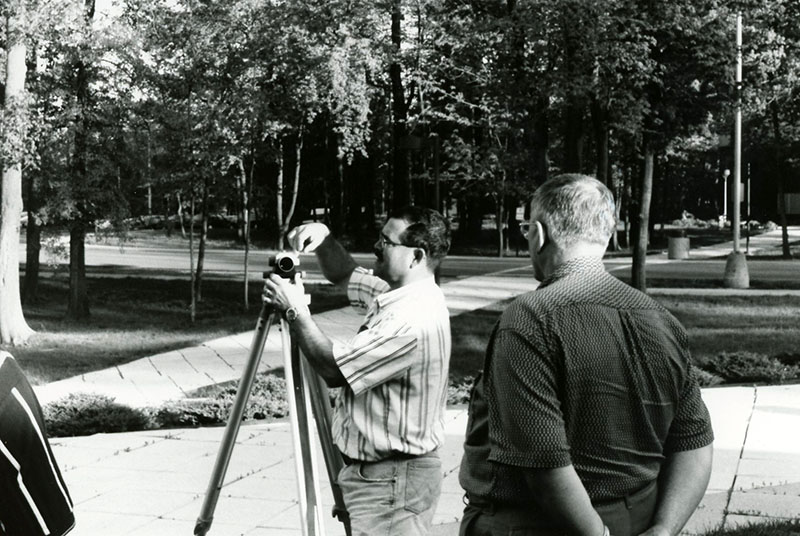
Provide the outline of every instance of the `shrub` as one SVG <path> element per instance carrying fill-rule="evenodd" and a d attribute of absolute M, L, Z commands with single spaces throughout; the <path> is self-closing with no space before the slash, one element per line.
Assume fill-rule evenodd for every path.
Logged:
<path fill-rule="evenodd" d="M 717 375 L 697 367 L 695 367 L 695 374 L 698 381 L 700 387 L 709 387 L 718 385 L 724 382 L 724 379 Z"/>
<path fill-rule="evenodd" d="M 132 408 L 115 402 L 113 398 L 104 395 L 89 393 L 74 393 L 44 406 L 43 411 L 48 434 L 53 437 L 88 435 L 100 433 L 134 431 L 155 428 L 152 412 L 148 409 Z"/>
<path fill-rule="evenodd" d="M 786 365 L 793 366 L 800 366 L 800 353 L 783 352 L 776 355 L 775 358 L 782 363 Z"/>
<path fill-rule="evenodd" d="M 779 383 L 800 377 L 800 367 L 793 365 L 788 365 L 775 358 L 749 352 L 739 352 L 729 353 L 723 352 L 706 363 L 703 368 L 707 371 L 722 377 L 728 382 L 736 383 L 747 382 L 762 382 Z"/>
<path fill-rule="evenodd" d="M 464 404 L 469 403 L 471 396 L 471 392 L 475 378 L 471 376 L 467 376 L 458 381 L 450 380 L 448 387 L 447 404 L 450 405 Z"/>
<path fill-rule="evenodd" d="M 160 427 L 200 426 L 226 423 L 236 396 L 239 382 L 221 388 L 211 397 L 179 400 L 165 403 L 157 411 L 155 419 Z M 286 399 L 286 383 L 284 379 L 270 374 L 256 376 L 243 416 L 243 420 L 259 420 L 281 418 L 288 414 L 288 403 Z"/>

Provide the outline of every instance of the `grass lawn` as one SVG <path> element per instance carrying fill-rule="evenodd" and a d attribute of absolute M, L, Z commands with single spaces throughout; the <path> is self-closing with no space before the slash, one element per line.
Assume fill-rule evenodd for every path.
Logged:
<path fill-rule="evenodd" d="M 33 384 L 41 384 L 109 367 L 170 350 L 196 345 L 208 340 L 254 329 L 260 308 L 261 285 L 252 283 L 249 287 L 249 310 L 245 311 L 243 305 L 243 284 L 239 281 L 204 280 L 202 288 L 203 300 L 198 304 L 195 323 L 190 322 L 190 282 L 183 280 L 124 278 L 88 278 L 91 317 L 81 324 L 64 319 L 67 301 L 67 282 L 64 278 L 54 279 L 43 278 L 40 282 L 40 299 L 36 304 L 23 307 L 26 320 L 36 333 L 25 346 L 2 347 L 16 357 Z M 305 285 L 312 296 L 311 307 L 314 313 L 347 305 L 346 296 L 329 285 Z"/>
<path fill-rule="evenodd" d="M 790 520 L 778 520 L 752 523 L 743 525 L 735 528 L 721 529 L 715 529 L 704 533 L 703 536 L 796 536 L 800 535 L 800 520 L 796 519 Z"/>
<path fill-rule="evenodd" d="M 796 361 L 800 361 L 800 299 L 793 296 L 732 296 L 726 297 L 688 296 L 657 297 L 659 301 L 673 313 L 688 330 L 692 352 L 699 364 L 722 352 L 744 351 L 773 356 L 793 356 Z"/>
<path fill-rule="evenodd" d="M 674 314 L 688 330 L 692 354 L 697 363 L 701 364 L 724 352 L 751 352 L 771 357 L 782 356 L 785 360 L 800 363 L 800 299 L 792 296 L 707 297 L 689 295 L 659 296 L 655 298 Z M 453 350 L 451 368 L 451 375 L 457 379 L 473 375 L 482 368 L 485 348 L 494 323 L 509 302 L 501 302 L 487 308 L 453 318 L 451 322 L 453 337 Z"/>
<path fill-rule="evenodd" d="M 39 304 L 24 306 L 27 321 L 36 332 L 27 345 L 16 347 L 3 347 L 16 357 L 33 383 L 40 384 L 113 366 L 158 353 L 199 344 L 207 340 L 254 329 L 260 303 L 261 284 L 250 284 L 250 310 L 243 311 L 242 282 L 217 280 L 203 281 L 203 302 L 198 305 L 196 322 L 191 324 L 189 312 L 189 284 L 186 280 L 89 278 L 88 282 L 92 315 L 84 324 L 64 320 L 67 298 L 67 283 L 63 277 L 58 279 L 42 278 Z M 748 351 L 772 357 L 779 356 L 800 364 L 800 299 L 785 296 L 709 297 L 686 295 L 657 297 L 689 330 L 694 358 L 700 364 L 724 352 Z M 482 368 L 485 349 L 493 324 L 508 302 L 500 302 L 492 306 L 455 317 L 451 321 L 453 337 L 452 379 L 456 381 L 473 376 Z M 312 296 L 312 309 L 319 311 L 345 306 L 347 301 L 343 293 L 329 285 L 306 285 Z"/>

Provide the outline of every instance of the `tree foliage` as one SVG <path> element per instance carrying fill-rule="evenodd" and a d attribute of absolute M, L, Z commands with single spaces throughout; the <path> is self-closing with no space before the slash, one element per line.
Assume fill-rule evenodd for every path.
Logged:
<path fill-rule="evenodd" d="M 746 153 L 764 187 L 753 211 L 762 219 L 776 216 L 775 193 L 794 191 L 800 133 L 797 82 L 800 71 L 797 3 L 791 0 L 743 1 L 731 4 L 716 0 L 656 2 L 639 0 L 546 0 L 534 2 L 472 0 L 290 1 L 258 0 L 126 0 L 109 13 L 94 13 L 94 1 L 29 2 L 33 32 L 27 33 L 28 94 L 23 138 L 4 135 L 7 148 L 17 139 L 22 155 L 31 249 L 40 241 L 35 230 L 75 232 L 74 270 L 80 271 L 80 245 L 96 223 L 124 232 L 131 216 L 160 216 L 168 233 L 174 223 L 201 236 L 196 260 L 192 258 L 193 288 L 199 300 L 204 244 L 213 217 L 234 217 L 238 239 L 281 248 L 283 234 L 301 219 L 324 218 L 344 239 L 369 244 L 377 221 L 393 203 L 408 201 L 440 207 L 457 220 L 459 239 L 479 233 L 486 213 L 495 216 L 498 250 L 502 255 L 519 207 L 548 176 L 567 170 L 594 174 L 618 193 L 622 217 L 632 226 L 641 287 L 645 287 L 643 262 L 652 221 L 675 219 L 684 209 L 713 217 L 721 207 L 718 179 L 729 158 L 720 140 L 729 134 L 736 89 L 733 80 L 735 13 L 740 9 L 745 22 L 745 81 Z M 199 228 L 186 216 L 197 206 Z M 33 278 L 37 249 L 28 254 Z M 651 219 L 648 198 L 659 208 Z M 5 132 L 15 132 L 12 122 L 4 121 Z"/>

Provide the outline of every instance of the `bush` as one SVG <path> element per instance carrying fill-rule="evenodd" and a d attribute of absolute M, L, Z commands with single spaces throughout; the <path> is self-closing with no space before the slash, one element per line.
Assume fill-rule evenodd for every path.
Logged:
<path fill-rule="evenodd" d="M 742 352 L 728 353 L 724 352 L 710 360 L 703 366 L 705 370 L 721 377 L 728 382 L 732 383 L 755 382 L 781 383 L 787 380 L 800 378 L 800 367 L 793 365 L 788 365 L 775 358 L 749 352 Z"/>
<path fill-rule="evenodd" d="M 467 376 L 458 381 L 451 381 L 448 386 L 447 404 L 450 405 L 465 404 L 470 402 L 472 388 L 474 384 L 475 378 L 471 376 Z"/>
<path fill-rule="evenodd" d="M 179 427 L 224 424 L 228 420 L 238 387 L 238 382 L 218 390 L 212 397 L 185 399 L 165 403 L 157 410 L 155 418 L 160 427 Z M 286 383 L 284 379 L 273 375 L 258 375 L 255 380 L 243 416 L 243 420 L 258 420 L 282 418 L 288 414 L 288 403 L 286 399 Z"/>
<path fill-rule="evenodd" d="M 53 437 L 77 436 L 101 433 L 135 431 L 156 428 L 152 413 L 149 409 L 132 408 L 115 402 L 113 398 L 103 395 L 88 393 L 75 393 L 42 407 L 48 434 Z"/>
<path fill-rule="evenodd" d="M 710 387 L 718 385 L 725 381 L 722 377 L 697 367 L 695 367 L 695 374 L 698 381 L 700 387 Z"/>

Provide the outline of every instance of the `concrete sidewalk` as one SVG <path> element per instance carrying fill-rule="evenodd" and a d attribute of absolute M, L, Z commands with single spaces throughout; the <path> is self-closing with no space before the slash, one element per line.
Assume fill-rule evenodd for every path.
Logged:
<path fill-rule="evenodd" d="M 748 241 L 744 229 L 740 235 L 740 251 L 752 255 L 756 254 L 776 257 L 781 255 L 782 229 L 780 228 L 749 237 L 749 248 L 747 248 Z M 724 257 L 733 252 L 733 242 L 731 241 L 712 245 L 689 249 L 689 259 L 695 260 Z M 800 226 L 787 226 L 788 242 L 794 245 L 793 249 L 797 250 L 797 243 L 800 239 Z M 666 258 L 668 253 L 664 252 L 661 256 Z"/>
<path fill-rule="evenodd" d="M 103 534 L 147 536 L 191 535 L 202 506 L 222 434 L 222 427 L 97 435 L 86 437 L 52 439 L 51 443 L 75 502 L 77 524 L 73 536 L 91 536 Z M 683 534 L 700 534 L 713 527 L 732 526 L 778 518 L 796 518 L 800 510 L 800 386 L 740 387 L 705 389 L 702 394 L 711 413 L 716 436 L 712 477 L 706 495 Z M 241 428 L 209 535 L 283 536 L 300 535 L 300 518 L 289 425 L 285 421 L 267 424 L 245 424 Z M 455 536 L 463 508 L 462 492 L 457 479 L 466 420 L 466 409 L 448 409 L 447 443 L 442 453 L 444 465 L 443 492 L 434 521 L 437 535 Z M 325 534 L 341 536 L 345 533 L 338 521 L 328 517 Z M 333 504 L 327 479 L 322 477 L 322 492 L 327 512 Z"/>
<path fill-rule="evenodd" d="M 50 440 L 76 505 L 77 525 L 73 535 L 88 536 L 103 534 L 149 536 L 192 534 L 206 491 L 223 431 L 223 427 L 111 434 Z M 736 387 L 704 389 L 703 394 L 712 416 L 716 437 L 712 481 L 702 503 L 687 527 L 686 534 L 699 534 L 712 527 L 733 525 L 772 518 L 791 518 L 800 514 L 800 386 Z M 283 535 L 301 534 L 290 430 L 287 422 L 245 424 L 240 431 L 210 534 Z M 43 404 L 75 391 L 92 391 L 111 395 L 120 402 L 136 406 L 157 406 L 163 401 L 182 398 L 198 387 L 238 379 L 248 356 L 253 332 L 212 340 L 196 347 L 168 352 L 109 369 L 37 387 L 37 394 Z M 453 281 L 442 285 L 453 315 L 482 307 L 536 288 L 536 282 L 522 269 Z M 436 535 L 455 535 L 463 508 L 462 492 L 457 479 L 466 422 L 466 408 L 448 409 L 447 443 L 442 453 L 444 464 L 444 491 L 435 517 Z M 360 324 L 361 316 L 345 309 L 315 315 L 316 322 L 334 339 L 348 339 Z M 261 362 L 262 371 L 284 366 L 278 329 L 274 327 L 267 341 Z M 326 525 L 328 535 L 344 535 L 341 525 L 331 517 Z M 765 248 L 781 243 L 779 231 L 762 240 Z M 326 506 L 332 505 L 329 486 L 322 479 Z"/>

